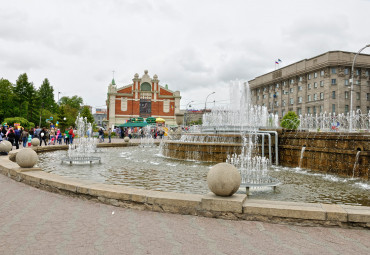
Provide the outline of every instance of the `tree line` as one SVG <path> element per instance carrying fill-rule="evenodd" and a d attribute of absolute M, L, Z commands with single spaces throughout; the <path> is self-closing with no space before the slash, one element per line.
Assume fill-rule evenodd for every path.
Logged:
<path fill-rule="evenodd" d="M 71 126 L 75 126 L 75 121 L 79 112 L 82 117 L 87 117 L 88 122 L 94 123 L 94 119 L 88 107 L 83 105 L 83 99 L 76 95 L 71 97 L 63 96 L 57 103 L 54 98 L 54 89 L 47 78 L 44 79 L 41 85 L 37 90 L 32 81 L 30 82 L 26 73 L 19 75 L 14 85 L 9 80 L 2 78 L 0 80 L 0 121 L 3 125 L 6 123 L 11 126 L 15 123 L 21 123 L 21 126 L 28 128 L 38 126 L 47 127 L 58 124 L 57 127 L 63 130 L 67 127 Z"/>

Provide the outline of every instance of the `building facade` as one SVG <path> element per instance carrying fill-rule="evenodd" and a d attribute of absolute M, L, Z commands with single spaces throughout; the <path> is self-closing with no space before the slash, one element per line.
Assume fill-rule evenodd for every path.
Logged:
<path fill-rule="evenodd" d="M 107 109 L 97 108 L 96 109 L 96 110 L 94 114 L 91 115 L 93 115 L 95 124 L 100 127 L 103 127 L 107 117 Z"/>
<path fill-rule="evenodd" d="M 152 79 L 146 69 L 143 76 L 141 77 L 137 74 L 135 74 L 131 84 L 117 88 L 114 78 L 108 88 L 107 111 L 108 126 L 113 127 L 126 122 L 131 118 L 144 117 L 142 118 L 153 117 L 159 117 L 164 119 L 167 125 L 176 125 L 183 120 L 183 115 L 180 111 L 180 101 L 181 97 L 179 91 L 172 91 L 168 89 L 167 85 L 163 86 L 159 85 L 158 75 L 154 75 Z"/>
<path fill-rule="evenodd" d="M 350 82 L 351 76 L 351 70 L 353 59 L 356 53 L 337 51 L 330 51 L 309 59 L 305 59 L 274 71 L 257 77 L 249 82 L 252 94 L 252 100 L 253 104 L 265 106 L 268 108 L 269 112 L 277 114 L 281 117 L 289 111 L 293 111 L 299 114 L 340 113 L 348 113 L 350 109 L 351 86 Z M 366 54 L 359 54 L 356 59 L 354 71 L 354 85 L 352 109 L 359 110 L 363 113 L 368 113 L 370 110 L 370 80 L 369 76 L 370 68 L 370 55 Z"/>

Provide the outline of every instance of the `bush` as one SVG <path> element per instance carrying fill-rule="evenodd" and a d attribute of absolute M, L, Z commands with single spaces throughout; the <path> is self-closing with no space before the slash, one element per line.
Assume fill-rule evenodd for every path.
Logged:
<path fill-rule="evenodd" d="M 295 130 L 299 127 L 300 123 L 299 117 L 298 116 L 295 112 L 291 111 L 288 112 L 288 113 L 284 115 L 281 121 L 281 127 L 288 129 Z"/>
<path fill-rule="evenodd" d="M 8 117 L 10 118 L 5 118 L 2 124 L 3 126 L 6 122 L 8 126 L 10 126 L 14 127 L 14 123 L 20 123 L 21 126 L 27 129 L 34 127 L 34 123 L 30 122 L 26 119 L 21 117 Z"/>

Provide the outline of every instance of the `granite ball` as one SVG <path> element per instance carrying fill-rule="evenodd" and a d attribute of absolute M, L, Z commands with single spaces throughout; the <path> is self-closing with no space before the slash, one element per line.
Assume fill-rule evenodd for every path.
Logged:
<path fill-rule="evenodd" d="M 7 152 L 11 151 L 13 146 L 12 145 L 9 141 L 3 140 L 0 144 L 0 152 Z"/>
<path fill-rule="evenodd" d="M 230 164 L 226 163 L 219 163 L 211 168 L 207 175 L 207 181 L 209 189 L 217 196 L 231 196 L 239 189 L 241 182 L 241 177 L 239 172 L 236 167 Z"/>
<path fill-rule="evenodd" d="M 25 168 L 31 168 L 36 164 L 38 160 L 38 156 L 36 152 L 33 150 L 29 148 L 24 148 L 26 149 L 21 149 L 17 154 L 16 158 L 16 162 L 20 167 Z"/>
<path fill-rule="evenodd" d="M 31 145 L 36 147 L 40 145 L 40 140 L 37 138 L 33 138 L 31 141 Z"/>
<path fill-rule="evenodd" d="M 129 142 L 130 140 L 130 139 L 127 135 L 124 139 L 124 142 Z"/>

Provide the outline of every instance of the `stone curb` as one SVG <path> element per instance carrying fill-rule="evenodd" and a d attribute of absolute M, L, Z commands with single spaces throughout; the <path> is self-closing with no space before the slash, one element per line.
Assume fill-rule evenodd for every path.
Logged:
<path fill-rule="evenodd" d="M 147 190 L 118 185 L 101 184 L 69 178 L 46 172 L 39 168 L 33 168 L 27 169 L 21 168 L 15 163 L 9 160 L 9 156 L 2 156 L 0 160 L 0 172 L 5 175 L 17 181 L 25 183 L 31 186 L 53 192 L 89 199 L 116 206 L 139 209 L 188 215 L 196 215 L 217 218 L 239 220 L 256 220 L 277 223 L 284 223 L 313 226 L 330 226 L 370 228 L 370 207 L 329 204 L 288 202 L 248 199 L 246 195 L 236 194 L 231 197 L 219 197 L 210 193 L 205 195 L 176 193 Z M 37 150 L 39 152 L 55 150 L 56 146 L 47 146 Z M 103 147 L 112 147 L 116 142 Z M 67 149 L 62 146 L 58 146 L 58 149 Z M 126 144 L 117 146 L 135 146 Z"/>

